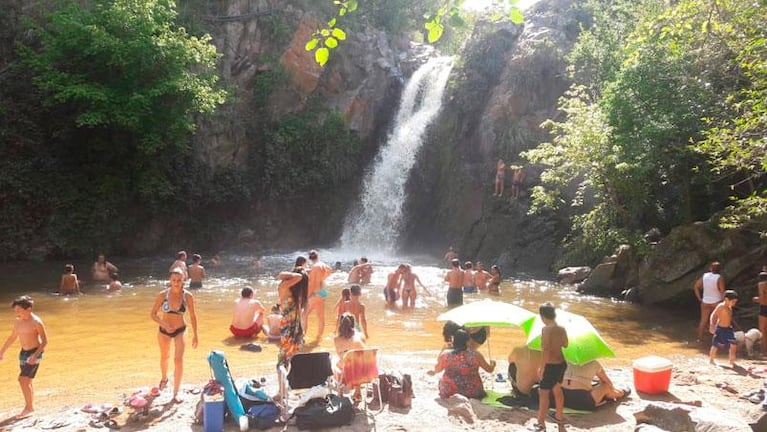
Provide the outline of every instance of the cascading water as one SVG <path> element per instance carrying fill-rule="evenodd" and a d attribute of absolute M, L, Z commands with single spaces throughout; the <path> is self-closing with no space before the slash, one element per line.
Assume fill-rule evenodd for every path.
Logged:
<path fill-rule="evenodd" d="M 374 250 L 378 253 L 394 253 L 402 217 L 402 208 L 406 197 L 404 187 L 415 162 L 417 154 L 423 143 L 423 136 L 427 128 L 436 117 L 442 106 L 442 98 L 453 63 L 450 57 L 432 58 L 415 72 L 404 89 L 393 129 L 386 143 L 380 150 L 371 169 L 367 173 L 364 180 L 359 205 L 346 218 L 345 229 L 341 237 L 341 248 L 347 250 L 369 251 Z"/>

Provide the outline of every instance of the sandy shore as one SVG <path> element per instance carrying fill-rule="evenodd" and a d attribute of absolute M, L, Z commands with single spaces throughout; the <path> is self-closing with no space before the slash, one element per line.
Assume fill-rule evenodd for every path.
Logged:
<path fill-rule="evenodd" d="M 737 369 L 709 365 L 704 355 L 699 357 L 682 357 L 671 359 L 675 364 L 669 393 L 652 396 L 634 393 L 621 404 L 609 404 L 590 414 L 568 414 L 565 429 L 571 431 L 634 431 L 637 424 L 634 414 L 655 401 L 663 401 L 685 409 L 693 409 L 694 404 L 726 411 L 750 424 L 756 423 L 764 414 L 760 406 L 741 397 L 745 393 L 763 388 L 767 372 L 767 360 L 744 360 Z M 413 378 L 415 398 L 411 409 L 407 410 L 386 407 L 380 414 L 357 412 L 353 424 L 337 429 L 343 431 L 420 431 L 428 429 L 436 431 L 468 430 L 479 431 L 513 431 L 530 430 L 535 422 L 535 412 L 522 408 L 494 408 L 472 400 L 473 418 L 448 415 L 448 402 L 439 399 L 437 393 L 438 376 L 428 376 L 424 368 L 414 369 L 387 363 L 382 359 L 382 368 L 411 374 Z M 179 404 L 170 403 L 171 396 L 167 391 L 156 398 L 147 414 L 143 415 L 126 406 L 120 406 L 121 413 L 114 416 L 113 428 L 125 431 L 153 430 L 160 431 L 203 431 L 202 426 L 194 424 L 194 415 L 203 383 L 185 386 L 185 400 Z M 82 412 L 81 400 L 62 401 L 59 410 L 38 413 L 25 419 L 15 419 L 5 412 L 0 419 L 0 430 L 7 431 L 80 431 L 111 430 L 102 423 L 93 420 L 96 415 Z M 616 384 L 633 387 L 633 371 L 629 368 L 611 368 L 608 373 Z M 487 388 L 493 388 L 492 375 L 484 374 Z M 225 425 L 226 432 L 239 430 L 230 422 Z M 8 383 L 5 391 L 17 391 L 15 384 Z M 505 371 L 506 363 L 499 363 L 497 371 Z M 291 422 L 286 430 L 298 430 Z M 557 430 L 554 424 L 549 424 L 548 430 Z M 115 395 L 123 399 L 128 395 Z"/>

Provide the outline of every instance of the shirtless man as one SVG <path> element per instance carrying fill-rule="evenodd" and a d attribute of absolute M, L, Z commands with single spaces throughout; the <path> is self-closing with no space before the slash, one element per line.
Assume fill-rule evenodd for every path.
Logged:
<path fill-rule="evenodd" d="M 18 379 L 25 401 L 25 407 L 17 418 L 27 417 L 34 412 L 34 395 L 33 382 L 45 349 L 48 341 L 44 325 L 41 319 L 32 312 L 33 300 L 27 296 L 22 296 L 15 299 L 12 304 L 16 317 L 11 334 L 0 349 L 0 360 L 2 360 L 6 351 L 15 340 L 19 339 L 21 346 L 19 357 L 21 371 Z"/>
<path fill-rule="evenodd" d="M 759 273 L 757 286 L 758 296 L 753 297 L 753 301 L 759 304 L 758 328 L 763 336 L 761 339 L 761 356 L 767 356 L 767 272 L 763 271 Z"/>
<path fill-rule="evenodd" d="M 452 265 L 452 261 L 456 259 L 458 259 L 458 255 L 455 251 L 453 247 L 454 246 L 449 246 L 448 250 L 445 254 L 443 260 L 445 263 L 448 269 L 450 269 Z"/>
<path fill-rule="evenodd" d="M 387 306 L 395 306 L 400 296 L 400 287 L 402 280 L 402 275 L 405 270 L 404 264 L 400 264 L 395 270 L 388 275 L 387 279 L 387 283 L 384 289 L 384 295 Z"/>
<path fill-rule="evenodd" d="M 60 284 L 58 292 L 62 295 L 77 294 L 81 293 L 77 276 L 74 272 L 74 266 L 70 264 L 65 265 L 65 270 L 61 277 Z"/>
<path fill-rule="evenodd" d="M 448 283 L 447 300 L 447 306 L 450 307 L 459 306 L 463 304 L 463 293 L 462 288 L 464 273 L 460 266 L 460 261 L 456 258 L 451 261 L 452 269 L 448 271 L 444 279 Z"/>
<path fill-rule="evenodd" d="M 408 307 L 415 308 L 415 301 L 417 294 L 415 286 L 416 281 L 427 293 L 431 294 L 428 290 L 422 283 L 417 275 L 412 272 L 412 266 L 409 264 L 405 264 L 404 270 L 402 274 L 402 303 L 403 309 Z"/>
<path fill-rule="evenodd" d="M 524 182 L 525 174 L 522 167 L 515 167 L 512 177 L 512 199 L 518 199 L 520 194 L 522 184 L 523 180 Z"/>
<path fill-rule="evenodd" d="M 325 300 L 328 296 L 328 292 L 324 285 L 325 280 L 333 271 L 332 267 L 319 260 L 318 252 L 315 249 L 309 252 L 309 260 L 311 264 L 308 283 L 308 304 L 302 315 L 304 334 L 308 332 L 308 318 L 310 313 L 316 312 L 318 321 L 318 328 L 317 339 L 321 338 L 324 332 L 325 322 Z"/>
<path fill-rule="evenodd" d="M 341 316 L 345 313 L 350 313 L 355 317 L 355 322 L 362 332 L 366 340 L 369 339 L 365 310 L 365 305 L 360 301 L 361 295 L 361 287 L 355 284 L 350 287 L 350 297 L 348 301 L 341 302 L 339 305 L 336 329 L 340 323 Z"/>
<path fill-rule="evenodd" d="M 476 267 L 474 276 L 477 287 L 480 292 L 487 292 L 488 288 L 488 282 L 492 279 L 493 275 L 484 269 L 484 264 L 480 261 L 476 261 Z"/>
<path fill-rule="evenodd" d="M 524 344 L 513 349 L 508 358 L 509 365 L 508 370 L 508 374 L 515 391 L 529 396 L 532 388 L 538 381 L 538 374 L 541 364 L 541 352 L 536 350 L 532 350 Z"/>
<path fill-rule="evenodd" d="M 365 285 L 370 284 L 372 275 L 374 271 L 372 265 L 366 257 L 360 257 L 360 265 L 362 266 L 360 272 L 360 284 Z"/>
<path fill-rule="evenodd" d="M 463 278 L 462 285 L 464 293 L 478 293 L 477 286 L 475 276 L 475 272 L 473 269 L 473 264 L 469 261 L 465 261 L 465 269 L 463 273 Z"/>
<path fill-rule="evenodd" d="M 251 338 L 261 332 L 263 321 L 264 307 L 258 300 L 254 299 L 254 292 L 251 287 L 247 286 L 241 290 L 241 298 L 235 301 L 233 309 L 233 316 L 230 328 L 231 333 L 236 337 L 247 338 Z"/>
<path fill-rule="evenodd" d="M 721 266 L 719 262 L 713 262 L 710 266 L 710 271 L 703 274 L 701 278 L 697 279 L 693 286 L 694 292 L 700 304 L 700 319 L 697 332 L 698 340 L 703 342 L 704 338 L 704 332 L 709 324 L 710 315 L 714 309 L 722 300 L 726 288 L 724 280 L 719 273 Z"/>
<path fill-rule="evenodd" d="M 539 370 L 540 383 L 539 392 L 539 406 L 537 418 L 538 422 L 536 426 L 536 431 L 546 431 L 545 420 L 548 413 L 550 392 L 554 394 L 555 405 L 555 418 L 558 423 L 562 423 L 564 419 L 563 413 L 564 405 L 564 398 L 562 388 L 562 382 L 567 365 L 562 350 L 568 346 L 568 338 L 565 329 L 556 323 L 556 312 L 554 306 L 550 303 L 544 303 L 539 308 L 539 313 L 544 324 L 541 332 L 542 364 Z"/>
<path fill-rule="evenodd" d="M 188 273 L 190 280 L 189 289 L 197 289 L 202 288 L 202 281 L 206 276 L 205 270 L 201 263 L 202 259 L 199 254 L 193 254 L 193 262 L 188 268 Z"/>
<path fill-rule="evenodd" d="M 188 280 L 188 270 L 186 262 L 187 258 L 187 253 L 184 251 L 179 251 L 177 254 L 177 258 L 169 268 L 169 274 L 176 268 L 181 268 L 184 280 Z"/>
<path fill-rule="evenodd" d="M 736 366 L 735 361 L 737 349 L 737 345 L 733 327 L 733 308 L 738 300 L 738 293 L 732 290 L 726 290 L 724 294 L 724 300 L 717 305 L 711 315 L 710 322 L 710 332 L 714 334 L 711 348 L 709 353 L 710 363 L 716 365 L 715 358 L 719 348 L 727 349 L 729 362 L 732 367 Z"/>

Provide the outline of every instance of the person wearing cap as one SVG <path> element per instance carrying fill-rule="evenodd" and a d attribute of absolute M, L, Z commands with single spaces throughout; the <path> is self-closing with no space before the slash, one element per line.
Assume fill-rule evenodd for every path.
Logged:
<path fill-rule="evenodd" d="M 302 326 L 306 335 L 308 329 L 308 318 L 310 313 L 316 312 L 318 329 L 317 335 L 317 339 L 321 338 L 324 332 L 325 322 L 325 300 L 328 296 L 328 292 L 324 285 L 324 280 L 333 273 L 332 267 L 319 260 L 318 252 L 312 249 L 309 254 L 309 259 L 311 266 L 309 270 L 308 291 L 308 300 L 307 305 L 303 312 L 302 319 Z"/>
<path fill-rule="evenodd" d="M 736 367 L 735 361 L 737 349 L 737 342 L 734 333 L 733 308 L 738 300 L 738 295 L 736 291 L 732 290 L 725 290 L 723 301 L 717 305 L 711 315 L 710 322 L 710 332 L 714 334 L 712 341 L 712 345 L 709 353 L 710 363 L 716 365 L 715 358 L 718 351 L 721 348 L 728 350 L 728 358 L 731 366 Z"/>
<path fill-rule="evenodd" d="M 753 297 L 753 301 L 759 304 L 758 327 L 762 335 L 767 335 L 767 270 L 766 265 L 759 274 L 757 286 L 758 296 Z M 761 356 L 767 356 L 767 337 L 761 337 Z"/>
<path fill-rule="evenodd" d="M 169 275 L 170 287 L 162 291 L 157 295 L 149 317 L 159 325 L 159 332 L 157 337 L 160 350 L 160 360 L 161 378 L 158 388 L 163 391 L 169 382 L 167 377 L 171 343 L 173 343 L 175 348 L 174 363 L 173 402 L 179 403 L 183 402 L 178 395 L 180 388 L 183 371 L 183 357 L 186 345 L 186 336 L 187 324 L 184 316 L 188 312 L 193 334 L 192 339 L 192 347 L 196 348 L 198 344 L 198 332 L 194 298 L 191 292 L 184 288 L 184 271 L 180 268 L 173 268 Z"/>
<path fill-rule="evenodd" d="M 718 262 L 712 262 L 710 266 L 709 272 L 704 273 L 702 277 L 697 279 L 693 287 L 696 296 L 700 304 L 700 319 L 697 331 L 698 340 L 703 342 L 704 336 L 704 332 L 708 324 L 712 312 L 722 300 L 726 288 L 724 280 L 719 273 L 722 265 Z"/>

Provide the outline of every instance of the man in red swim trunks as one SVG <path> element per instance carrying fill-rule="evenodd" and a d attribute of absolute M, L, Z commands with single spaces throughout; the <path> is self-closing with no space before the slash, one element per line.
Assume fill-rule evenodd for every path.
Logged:
<path fill-rule="evenodd" d="M 262 329 L 264 307 L 258 300 L 254 299 L 254 293 L 252 287 L 244 287 L 241 292 L 241 298 L 236 301 L 233 310 L 233 318 L 230 330 L 235 337 L 251 338 L 258 334 Z"/>

